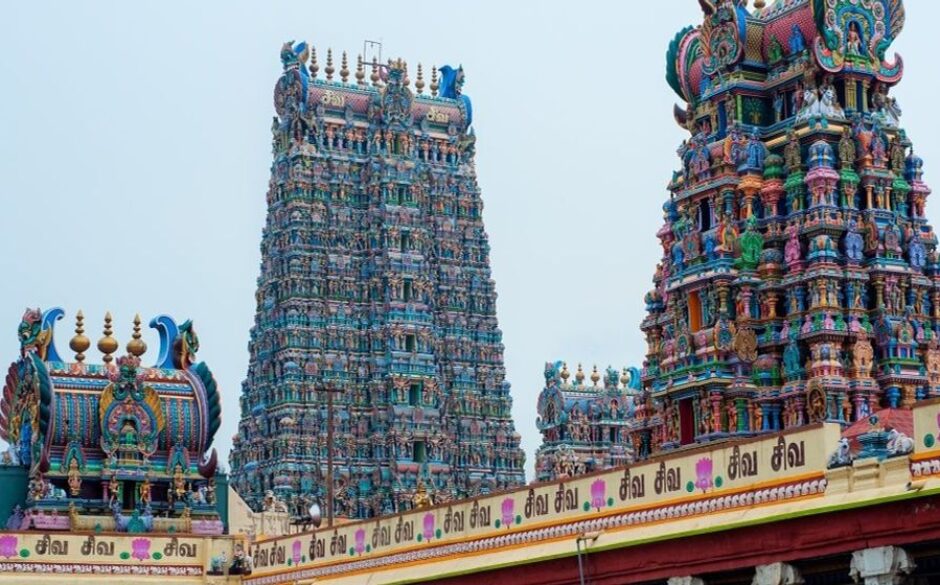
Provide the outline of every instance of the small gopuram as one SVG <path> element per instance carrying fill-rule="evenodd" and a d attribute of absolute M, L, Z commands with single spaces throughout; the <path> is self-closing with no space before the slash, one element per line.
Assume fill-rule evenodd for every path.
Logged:
<path fill-rule="evenodd" d="M 590 384 L 585 383 L 585 373 L 579 364 L 573 380 L 566 364 L 562 362 L 547 362 L 544 369 L 545 387 L 538 397 L 536 425 L 542 435 L 542 443 L 536 453 L 536 481 L 552 481 L 625 465 L 633 462 L 633 450 L 630 441 L 629 425 L 635 410 L 635 400 L 641 389 L 640 372 L 635 368 L 625 368 L 619 373 L 610 366 L 602 376 L 595 365 L 590 376 Z"/>
<path fill-rule="evenodd" d="M 648 314 L 642 325 L 649 347 L 643 371 L 644 400 L 637 410 L 633 442 L 639 456 L 687 444 L 782 430 L 824 421 L 850 425 L 882 409 L 905 409 L 940 392 L 940 354 L 937 343 L 940 297 L 937 237 L 925 218 L 925 202 L 930 192 L 892 90 L 903 76 L 902 60 L 887 51 L 904 26 L 905 10 L 901 0 L 782 0 L 749 8 L 740 0 L 701 0 L 703 23 L 682 30 L 669 45 L 666 79 L 685 104 L 675 108 L 675 120 L 691 134 L 678 150 L 681 166 L 671 179 L 663 227 L 657 232 L 664 252 L 646 299 Z"/>
<path fill-rule="evenodd" d="M 215 380 L 205 363 L 194 363 L 199 342 L 190 320 L 178 326 L 169 316 L 159 316 L 149 324 L 160 332 L 160 346 L 156 362 L 148 368 L 141 364 L 147 347 L 141 337 L 139 316 L 135 318 L 125 355 L 115 358 L 120 343 L 113 335 L 111 314 L 105 315 L 103 336 L 96 345 L 102 356 L 102 364 L 87 364 L 85 353 L 91 346 L 80 311 L 76 316 L 75 335 L 68 344 L 75 353 L 74 361 L 65 361 L 55 346 L 54 325 L 65 313 L 57 308 L 46 311 L 27 310 L 18 329 L 22 355 L 9 368 L 0 405 L 0 437 L 10 445 L 3 457 L 5 471 L 22 470 L 4 475 L 9 481 L 3 501 L 17 503 L 6 524 L 8 530 L 77 531 L 219 535 L 225 529 L 217 507 L 216 452 L 211 446 L 220 422 L 220 396 Z"/>

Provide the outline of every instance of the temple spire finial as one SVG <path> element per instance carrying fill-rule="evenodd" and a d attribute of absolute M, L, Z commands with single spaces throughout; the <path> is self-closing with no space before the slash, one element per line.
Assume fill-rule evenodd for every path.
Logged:
<path fill-rule="evenodd" d="M 137 357 L 143 356 L 147 349 L 147 345 L 141 338 L 141 322 L 140 315 L 136 314 L 133 321 L 133 328 L 132 339 L 127 344 L 126 348 L 128 353 Z"/>
<path fill-rule="evenodd" d="M 376 57 L 373 57 L 371 68 L 371 74 L 370 78 L 373 87 L 378 87 L 380 77 L 378 71 L 378 62 Z"/>
<path fill-rule="evenodd" d="M 318 74 L 319 68 L 317 57 L 316 48 L 311 45 L 311 56 L 309 68 L 310 74 L 311 79 L 316 79 Z"/>
<path fill-rule="evenodd" d="M 76 315 L 75 335 L 70 341 L 69 347 L 75 352 L 75 360 L 79 363 L 83 363 L 85 356 L 84 352 L 88 350 L 90 346 L 90 341 L 88 337 L 84 335 L 83 319 L 84 319 L 82 311 L 80 309 Z"/>
<path fill-rule="evenodd" d="M 438 93 L 439 87 L 437 72 L 437 66 L 432 66 L 432 71 L 430 87 L 431 93 L 433 97 L 437 97 Z"/>
<path fill-rule="evenodd" d="M 422 67 L 421 63 L 418 63 L 417 68 L 417 76 L 415 84 L 416 90 L 419 95 L 423 94 L 424 89 L 425 85 L 423 78 Z"/>
<path fill-rule="evenodd" d="M 112 316 L 109 310 L 104 317 L 104 322 L 103 337 L 97 342 L 97 347 L 103 355 L 102 360 L 108 366 L 113 359 L 112 354 L 117 350 L 119 345 L 117 340 L 112 335 Z"/>
<path fill-rule="evenodd" d="M 350 71 L 349 72 L 348 63 L 347 52 L 343 51 L 342 55 L 341 64 L 340 75 L 342 83 L 347 83 Z"/>
<path fill-rule="evenodd" d="M 363 59 L 360 54 L 357 58 L 357 66 L 355 74 L 356 81 L 357 85 L 361 86 L 365 85 L 365 75 L 364 68 Z"/>
<path fill-rule="evenodd" d="M 324 70 L 326 75 L 326 81 L 332 81 L 333 75 L 335 71 L 333 66 L 332 49 L 328 47 L 327 53 L 327 57 L 326 66 Z"/>

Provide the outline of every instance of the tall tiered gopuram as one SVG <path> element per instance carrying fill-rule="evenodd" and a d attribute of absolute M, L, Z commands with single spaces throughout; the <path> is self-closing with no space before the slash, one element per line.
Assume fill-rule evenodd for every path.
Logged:
<path fill-rule="evenodd" d="M 923 207 L 930 190 L 922 181 L 922 163 L 901 123 L 901 109 L 890 91 L 902 79 L 901 57 L 888 58 L 887 51 L 902 29 L 905 17 L 902 0 L 779 0 L 768 5 L 759 0 L 751 11 L 741 0 L 700 0 L 704 22 L 679 32 L 667 54 L 667 80 L 686 105 L 675 109 L 676 120 L 692 134 L 680 147 L 681 169 L 673 175 L 660 236 L 663 249 L 642 325 L 649 347 L 643 375 L 646 397 L 633 422 L 633 444 L 640 456 L 690 443 L 769 432 L 822 421 L 850 424 L 882 408 L 907 408 L 917 400 L 940 394 L 940 355 L 936 339 L 940 308 L 936 235 L 926 221 Z"/>
<path fill-rule="evenodd" d="M 408 509 L 425 490 L 435 502 L 475 495 L 524 483 L 524 456 L 511 419 L 509 385 L 504 380 L 503 347 L 496 317 L 496 295 L 488 260 L 489 245 L 482 221 L 482 202 L 476 178 L 470 100 L 461 93 L 464 71 L 446 66 L 432 70 L 428 86 L 419 65 L 411 91 L 408 67 L 403 61 L 349 65 L 344 53 L 338 71 L 329 52 L 321 75 L 316 53 L 303 44 L 287 43 L 281 50 L 284 72 L 274 89 L 273 154 L 256 314 L 250 342 L 250 362 L 241 400 L 242 415 L 231 458 L 233 484 L 249 503 L 258 508 L 269 490 L 300 515 L 312 501 L 327 503 L 330 472 L 333 478 L 333 508 L 339 516 L 364 517 Z"/>

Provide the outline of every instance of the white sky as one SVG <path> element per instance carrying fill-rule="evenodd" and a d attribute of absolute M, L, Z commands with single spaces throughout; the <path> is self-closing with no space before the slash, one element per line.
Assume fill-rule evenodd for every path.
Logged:
<path fill-rule="evenodd" d="M 681 27 L 702 21 L 696 0 L 452 2 L 346 0 L 342 2 L 162 2 L 6 3 L 0 27 L 0 360 L 17 358 L 16 329 L 25 306 L 61 306 L 68 312 L 58 331 L 58 350 L 67 357 L 75 310 L 84 309 L 87 335 L 96 343 L 105 310 L 112 310 L 123 353 L 135 311 L 146 320 L 159 313 L 193 319 L 201 341 L 199 358 L 208 362 L 223 391 L 223 421 L 216 446 L 226 455 L 238 420 L 238 398 L 245 373 L 269 170 L 273 86 L 280 73 L 279 48 L 286 39 L 306 40 L 317 46 L 322 72 L 327 47 L 355 55 L 365 39 L 383 40 L 385 57 L 402 57 L 411 65 L 463 64 L 467 77 L 464 91 L 473 101 L 480 178 L 509 380 L 513 385 L 514 415 L 528 458 L 529 475 L 540 438 L 533 423 L 545 360 L 604 366 L 641 365 L 646 346 L 638 327 L 660 249 L 655 234 L 662 221 L 661 208 L 683 133 L 672 120 L 673 94 L 664 80 L 666 46 Z M 904 111 L 903 123 L 930 172 L 938 157 L 936 55 L 940 4 L 934 0 L 907 0 L 908 26 L 893 48 L 905 57 L 906 78 L 895 92 Z M 147 329 L 148 363 L 159 349 L 154 331 Z M 936 226 L 939 206 L 928 204 L 928 214 Z M 100 361 L 93 348 L 88 361 Z"/>

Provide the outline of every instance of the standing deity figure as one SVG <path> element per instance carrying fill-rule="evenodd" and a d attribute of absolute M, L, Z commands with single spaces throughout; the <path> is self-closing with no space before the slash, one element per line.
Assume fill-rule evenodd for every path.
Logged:
<path fill-rule="evenodd" d="M 838 146 L 841 168 L 846 169 L 853 169 L 857 157 L 855 142 L 852 136 L 852 131 L 850 127 L 845 126 Z"/>
<path fill-rule="evenodd" d="M 73 457 L 69 463 L 68 474 L 68 483 L 70 495 L 74 497 L 79 495 L 82 482 L 80 473 L 78 460 Z"/>
<path fill-rule="evenodd" d="M 846 48 L 845 55 L 851 57 L 861 57 L 862 42 L 858 24 L 854 21 L 849 24 L 848 34 L 846 38 Z"/>
<path fill-rule="evenodd" d="M 805 37 L 804 36 L 802 30 L 798 24 L 793 24 L 789 40 L 790 56 L 795 56 L 803 53 L 806 49 Z"/>
<path fill-rule="evenodd" d="M 795 131 L 791 128 L 788 132 L 788 141 L 784 153 L 785 163 L 788 169 L 791 173 L 800 171 L 802 167 L 802 160 L 800 143 Z"/>
<path fill-rule="evenodd" d="M 799 239 L 799 226 L 795 224 L 792 224 L 786 229 L 789 236 L 785 248 L 784 258 L 786 263 L 791 266 L 800 262 L 801 258 L 801 245 Z"/>
<path fill-rule="evenodd" d="M 756 229 L 756 221 L 753 216 L 748 220 L 745 232 L 741 237 L 741 256 L 738 263 L 741 268 L 753 270 L 758 266 L 763 246 L 763 237 Z"/>

